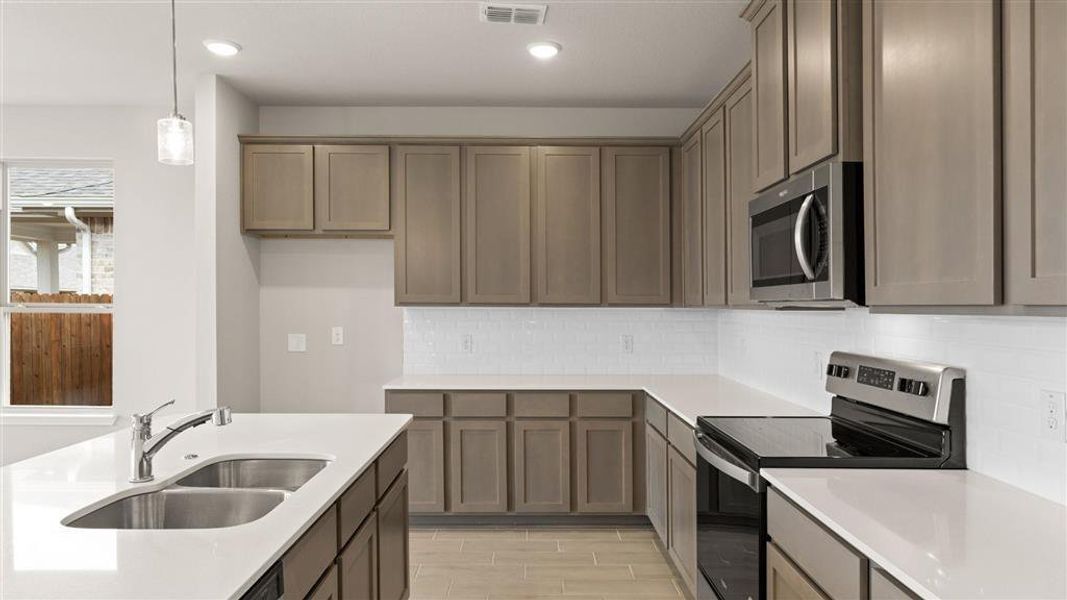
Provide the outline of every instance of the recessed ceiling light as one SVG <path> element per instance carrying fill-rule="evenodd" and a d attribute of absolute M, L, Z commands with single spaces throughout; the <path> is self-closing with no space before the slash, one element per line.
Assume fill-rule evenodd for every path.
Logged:
<path fill-rule="evenodd" d="M 536 42 L 532 43 L 527 46 L 528 52 L 535 57 L 539 59 L 548 59 L 557 55 L 561 50 L 561 45 L 555 42 L 544 41 L 542 42 Z"/>
<path fill-rule="evenodd" d="M 207 39 L 203 41 L 203 45 L 212 53 L 219 56 L 228 57 L 238 54 L 242 49 L 240 45 L 232 41 L 224 40 Z"/>

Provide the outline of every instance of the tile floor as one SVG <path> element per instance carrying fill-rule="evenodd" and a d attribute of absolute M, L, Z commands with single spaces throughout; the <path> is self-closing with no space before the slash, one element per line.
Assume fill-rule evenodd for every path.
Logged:
<path fill-rule="evenodd" d="M 550 527 L 524 528 L 485 527 L 481 528 L 411 528 L 412 600 L 521 600 L 579 598 L 587 600 L 683 598 L 682 585 L 654 541 L 654 532 L 649 528 L 576 528 Z"/>

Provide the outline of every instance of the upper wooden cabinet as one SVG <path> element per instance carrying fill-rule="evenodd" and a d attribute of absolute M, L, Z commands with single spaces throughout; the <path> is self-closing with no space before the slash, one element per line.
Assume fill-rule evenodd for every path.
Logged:
<path fill-rule="evenodd" d="M 703 255 L 704 275 L 703 305 L 708 306 L 726 305 L 727 253 L 727 169 L 726 124 L 722 107 L 714 112 L 702 128 L 703 148 L 703 221 L 704 251 Z"/>
<path fill-rule="evenodd" d="M 753 114 L 752 124 L 754 145 L 753 154 L 754 167 L 753 182 L 755 190 L 762 190 L 784 179 L 787 175 L 786 150 L 786 73 L 785 10 L 786 0 L 766 0 L 751 18 L 752 34 L 752 81 L 755 110 Z"/>
<path fill-rule="evenodd" d="M 682 208 L 682 302 L 684 306 L 702 306 L 704 300 L 703 277 L 703 222 L 702 207 L 703 203 L 702 172 L 703 168 L 702 153 L 702 134 L 698 131 L 689 139 L 683 143 L 681 152 L 682 168 L 681 196 Z"/>
<path fill-rule="evenodd" d="M 315 180 L 314 187 L 316 210 L 316 220 L 323 231 L 385 231 L 390 228 L 389 155 L 389 146 L 339 145 L 316 145 L 315 150 Z"/>
<path fill-rule="evenodd" d="M 460 278 L 460 149 L 456 146 L 398 146 L 396 150 L 394 185 L 398 226 L 395 241 L 395 295 L 397 303 L 457 303 L 461 301 Z"/>
<path fill-rule="evenodd" d="M 242 150 L 242 224 L 245 231 L 309 231 L 314 229 L 313 145 L 285 145 L 263 144 L 259 145 L 245 145 Z"/>
<path fill-rule="evenodd" d="M 541 304 L 599 304 L 601 300 L 600 175 L 600 150 L 595 147 L 538 147 L 536 155 L 536 200 L 534 226 L 536 301 Z"/>
<path fill-rule="evenodd" d="M 1032 305 L 1067 305 L 1067 157 L 1067 3 L 1035 0 L 1018 0 L 1003 4 L 1004 98 L 1004 212 L 1006 301 L 1013 304 Z"/>
<path fill-rule="evenodd" d="M 1000 195 L 999 28 L 1000 1 L 976 0 L 965 2 L 893 2 L 865 0 L 863 5 L 864 117 L 865 144 L 864 191 L 866 298 L 869 305 L 990 305 L 1000 302 Z"/>
<path fill-rule="evenodd" d="M 631 305 L 667 305 L 671 301 L 670 278 L 670 164 L 669 149 L 664 147 L 611 147 L 602 149 L 603 207 L 603 275 L 605 300 L 608 304 Z"/>
<path fill-rule="evenodd" d="M 723 107 L 726 127 L 726 217 L 727 221 L 726 240 L 728 260 L 727 277 L 727 304 L 732 305 L 747 305 L 752 303 L 750 295 L 751 276 L 750 271 L 750 234 L 748 204 L 753 195 L 752 188 L 752 154 L 753 150 L 751 121 L 753 108 L 751 79 L 745 78 L 727 98 Z"/>
<path fill-rule="evenodd" d="M 466 229 L 464 233 L 466 298 L 471 304 L 524 304 L 530 302 L 530 147 L 471 146 L 464 148 L 466 165 L 464 201 Z"/>

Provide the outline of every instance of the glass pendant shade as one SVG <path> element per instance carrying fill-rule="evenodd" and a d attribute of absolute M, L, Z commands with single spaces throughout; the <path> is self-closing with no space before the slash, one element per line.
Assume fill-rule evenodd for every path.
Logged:
<path fill-rule="evenodd" d="M 193 124 L 178 114 L 157 120 L 157 145 L 159 162 L 168 165 L 191 165 L 194 161 Z"/>

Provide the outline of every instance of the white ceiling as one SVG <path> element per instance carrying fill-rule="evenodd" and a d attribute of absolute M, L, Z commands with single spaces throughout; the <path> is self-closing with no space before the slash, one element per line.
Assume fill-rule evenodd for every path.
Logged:
<path fill-rule="evenodd" d="M 544 26 L 500 25 L 479 22 L 477 1 L 382 0 L 346 1 L 178 0 L 179 83 L 183 100 L 188 101 L 197 74 L 219 72 L 261 105 L 701 107 L 746 61 L 750 43 L 746 24 L 737 16 L 745 0 L 551 0 Z M 162 105 L 170 102 L 169 3 L 165 0 L 90 1 L 0 0 L 0 102 L 10 104 Z M 199 43 L 206 38 L 233 39 L 244 46 L 244 52 L 229 60 L 212 56 Z M 538 62 L 525 52 L 527 43 L 544 38 L 561 42 L 564 51 L 553 61 Z"/>

